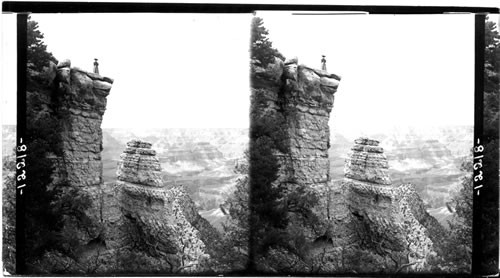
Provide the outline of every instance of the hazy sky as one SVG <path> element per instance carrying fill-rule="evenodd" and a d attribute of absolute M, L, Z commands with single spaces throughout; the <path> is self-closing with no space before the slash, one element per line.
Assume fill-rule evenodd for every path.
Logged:
<path fill-rule="evenodd" d="M 31 17 L 39 23 L 49 50 L 60 60 L 66 58 L 71 59 L 73 65 L 92 71 L 94 57 L 99 59 L 100 74 L 115 79 L 109 98 L 103 122 L 103 127 L 249 127 L 249 38 L 248 34 L 251 15 L 208 14 L 39 14 Z"/>
<path fill-rule="evenodd" d="M 257 15 L 262 17 L 275 47 L 281 51 L 286 57 L 297 56 L 300 63 L 320 68 L 321 55 L 326 55 L 328 72 L 337 73 L 342 77 L 335 99 L 330 125 L 332 129 L 353 135 L 378 131 L 394 126 L 449 125 L 473 125 L 474 104 L 474 15 L 466 15 L 292 15 L 288 13 L 263 12 Z"/>
<path fill-rule="evenodd" d="M 248 69 L 249 27 L 251 15 L 177 14 L 38 14 L 31 17 L 39 23 L 49 49 L 59 60 L 70 58 L 73 66 L 92 70 L 93 58 L 99 58 L 101 74 L 116 79 L 108 100 L 107 110 L 104 116 L 103 127 L 248 127 L 249 85 Z M 330 123 L 334 130 L 355 134 L 380 130 L 396 125 L 473 125 L 474 39 L 474 15 L 291 15 L 287 13 L 264 12 L 256 14 L 261 16 L 275 46 L 287 57 L 297 56 L 300 63 L 319 68 L 322 54 L 326 55 L 328 71 L 341 75 L 342 79 L 336 97 Z"/>

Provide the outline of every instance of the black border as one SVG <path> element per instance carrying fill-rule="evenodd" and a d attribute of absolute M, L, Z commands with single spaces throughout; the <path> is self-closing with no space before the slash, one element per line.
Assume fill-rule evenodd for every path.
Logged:
<path fill-rule="evenodd" d="M 474 77 L 475 81 L 474 98 L 474 137 L 473 139 L 475 147 L 478 139 L 482 143 L 483 127 L 483 114 L 484 106 L 483 102 L 484 96 L 484 58 L 485 36 L 485 15 L 475 15 L 475 72 Z M 472 192 L 473 196 L 473 226 L 472 255 L 472 273 L 485 273 L 481 270 L 482 254 L 483 247 L 482 243 L 481 236 L 486 230 L 482 230 L 482 215 L 483 210 L 482 201 L 485 193 L 484 190 L 482 195 Z M 478 174 L 479 170 L 474 170 L 474 176 Z M 474 186 L 478 184 L 475 181 Z"/>
<path fill-rule="evenodd" d="M 17 105 L 17 143 L 26 133 L 26 47 L 27 13 L 135 13 L 166 13 L 171 12 L 180 13 L 184 12 L 195 13 L 251 13 L 257 10 L 277 11 L 281 10 L 318 11 L 354 11 L 367 12 L 371 14 L 431 14 L 454 13 L 475 13 L 475 111 L 474 140 L 482 136 L 483 128 L 483 114 L 484 62 L 485 14 L 490 13 L 498 14 L 500 9 L 489 7 L 417 6 L 365 6 L 355 5 L 351 6 L 327 5 L 281 5 L 249 4 L 201 4 L 165 3 L 120 3 L 102 2 L 98 3 L 82 2 L 19 2 L 7 1 L 2 3 L 2 9 L 4 13 L 25 13 L 17 15 Z M 472 275 L 489 275 L 499 273 L 483 268 L 481 262 L 484 257 L 481 238 L 490 236 L 494 228 L 498 232 L 498 218 L 492 227 L 482 227 L 481 217 L 482 213 L 482 197 L 474 195 L 473 238 L 473 252 Z M 24 241 L 24 229 L 23 220 L 25 203 L 23 197 L 16 189 L 16 274 L 22 274 L 25 268 L 23 253 Z M 409 276 L 430 276 L 430 274 L 413 275 L 413 274 Z M 445 274 L 446 277 L 456 277 L 457 275 Z M 378 276 L 376 275 L 358 275 L 362 276 Z M 483 194 L 488 194 L 486 190 Z"/>
<path fill-rule="evenodd" d="M 26 139 L 26 75 L 27 53 L 27 14 L 18 14 L 17 17 L 17 111 L 16 144 L 17 146 L 22 138 Z M 24 229 L 25 198 L 22 194 L 22 190 L 18 188 L 19 185 L 26 184 L 29 186 L 29 173 L 26 175 L 27 179 L 23 181 L 19 181 L 16 179 L 16 274 L 23 274 L 25 269 L 24 251 L 25 246 Z M 16 177 L 24 170 L 21 169 L 16 169 Z"/>
<path fill-rule="evenodd" d="M 267 4 L 219 4 L 213 3 L 209 4 L 197 3 L 129 3 L 107 2 L 90 3 L 88 2 L 21 2 L 7 1 L 3 3 L 3 12 L 19 12 L 46 13 L 60 12 L 71 13 L 132 13 L 153 12 L 164 13 L 169 12 L 212 13 L 251 13 L 257 10 L 267 10 L 271 11 L 286 10 L 317 11 L 360 11 L 378 14 L 429 14 L 452 13 L 498 13 L 499 8 L 491 7 L 438 6 L 380 6 L 370 5 L 366 6 L 358 5 L 289 5 Z"/>

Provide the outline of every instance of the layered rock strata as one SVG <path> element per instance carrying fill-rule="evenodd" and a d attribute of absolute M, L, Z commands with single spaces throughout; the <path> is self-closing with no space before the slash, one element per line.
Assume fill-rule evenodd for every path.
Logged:
<path fill-rule="evenodd" d="M 117 174 L 119 180 L 112 192 L 107 196 L 115 200 L 108 203 L 118 203 L 114 212 L 110 210 L 110 215 L 105 218 L 108 223 L 107 244 L 113 248 L 117 248 L 125 246 L 142 246 L 147 255 L 171 266 L 171 272 L 197 272 L 203 270 L 203 263 L 207 259 L 206 248 L 199 231 L 193 224 L 194 218 L 188 208 L 190 204 L 186 203 L 186 193 L 179 187 L 165 188 L 160 175 L 161 169 L 155 151 L 151 149 L 151 144 L 143 141 L 133 140 L 128 143 L 119 163 Z"/>
<path fill-rule="evenodd" d="M 390 185 L 391 181 L 388 174 L 389 165 L 386 157 L 383 152 L 383 148 L 378 146 L 379 141 L 373 140 L 366 138 L 360 138 L 355 140 L 355 145 L 351 148 L 352 152 L 350 156 L 346 161 L 344 172 L 345 172 L 345 177 L 361 181 L 371 182 L 377 184 Z"/>
<path fill-rule="evenodd" d="M 155 187 L 163 187 L 163 182 L 161 176 L 161 168 L 159 160 L 156 156 L 156 151 L 151 149 L 152 144 L 136 140 L 129 141 L 126 148 L 121 156 L 117 173 L 118 180 L 130 182 Z"/>

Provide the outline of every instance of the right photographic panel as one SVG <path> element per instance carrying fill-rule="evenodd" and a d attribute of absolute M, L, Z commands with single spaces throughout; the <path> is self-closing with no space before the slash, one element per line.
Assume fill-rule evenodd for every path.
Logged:
<path fill-rule="evenodd" d="M 297 274 L 430 273 L 470 273 L 472 261 L 474 106 L 475 16 L 470 14 L 418 15 L 376 15 L 345 13 L 256 12 L 252 24 L 251 52 L 250 167 L 250 267 L 261 273 Z M 498 47 L 497 25 L 492 21 L 485 37 L 492 36 L 493 49 Z M 489 107 L 498 116 L 498 93 L 495 106 Z M 495 133 L 498 147 L 498 120 Z M 496 65 L 493 53 L 491 67 Z"/>

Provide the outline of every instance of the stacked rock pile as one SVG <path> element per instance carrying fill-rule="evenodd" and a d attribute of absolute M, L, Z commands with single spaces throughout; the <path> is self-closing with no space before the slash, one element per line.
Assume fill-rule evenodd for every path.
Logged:
<path fill-rule="evenodd" d="M 361 181 L 384 185 L 389 185 L 392 183 L 388 173 L 388 169 L 389 167 L 388 162 L 382 147 L 378 146 L 379 141 L 362 137 L 355 140 L 355 145 L 351 148 L 352 152 L 346 162 L 344 170 L 345 177 L 356 180 Z"/>
<path fill-rule="evenodd" d="M 127 143 L 127 146 L 120 158 L 117 174 L 118 180 L 138 184 L 156 187 L 164 187 L 161 175 L 161 166 L 157 157 L 156 156 L 156 151 L 151 148 L 152 144 L 150 143 L 138 140 L 132 140 Z"/>

